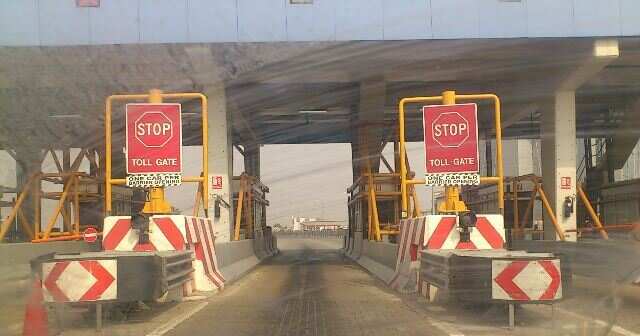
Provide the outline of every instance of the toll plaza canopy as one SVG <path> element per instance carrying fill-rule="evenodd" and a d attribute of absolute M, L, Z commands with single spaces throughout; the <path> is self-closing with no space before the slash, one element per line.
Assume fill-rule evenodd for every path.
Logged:
<path fill-rule="evenodd" d="M 265 144 L 288 143 L 350 142 L 350 128 L 361 122 L 363 83 L 373 82 L 385 83 L 370 93 L 383 99 L 384 109 L 380 105 L 370 108 L 374 121 L 390 132 L 394 129 L 398 102 L 401 97 L 438 94 L 444 89 L 454 89 L 459 92 L 496 92 L 504 102 L 503 119 L 506 137 L 538 137 L 540 116 L 552 101 L 553 93 L 579 83 L 576 93 L 577 136 L 601 137 L 609 134 L 625 121 L 625 114 L 638 96 L 637 75 L 629 70 L 640 66 L 640 40 L 636 38 L 619 38 L 619 57 L 607 55 L 607 44 L 594 38 L 553 38 L 549 39 L 498 39 L 258 43 L 114 45 L 47 47 L 0 47 L 0 71 L 5 74 L 0 87 L 0 138 L 0 145 L 7 147 L 26 138 L 14 136 L 17 129 L 39 145 L 90 147 L 101 140 L 98 119 L 102 119 L 105 98 L 111 94 L 145 92 L 151 87 L 170 91 L 206 91 L 211 87 L 224 85 L 226 105 L 233 128 L 234 143 L 250 140 Z M 199 106 L 197 102 L 183 101 L 185 145 L 199 145 Z M 408 141 L 421 140 L 419 105 L 408 108 Z M 480 130 L 491 128 L 491 114 L 481 105 L 479 111 Z"/>

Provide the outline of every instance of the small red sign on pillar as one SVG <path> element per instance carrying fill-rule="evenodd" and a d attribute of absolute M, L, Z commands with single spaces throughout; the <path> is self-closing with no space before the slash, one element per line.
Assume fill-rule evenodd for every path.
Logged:
<path fill-rule="evenodd" d="M 567 190 L 571 189 L 571 177 L 561 177 L 561 189 L 566 190 Z"/>
<path fill-rule="evenodd" d="M 223 188 L 223 179 L 222 175 L 210 175 L 210 183 L 211 189 L 215 190 L 219 190 Z"/>

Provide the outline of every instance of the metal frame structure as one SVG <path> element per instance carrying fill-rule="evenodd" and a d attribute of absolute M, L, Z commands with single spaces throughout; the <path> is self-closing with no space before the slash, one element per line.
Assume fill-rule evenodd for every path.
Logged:
<path fill-rule="evenodd" d="M 112 133 L 112 104 L 116 101 L 129 101 L 142 100 L 146 99 L 150 103 L 162 103 L 164 99 L 198 99 L 201 101 L 202 127 L 202 174 L 199 176 L 186 176 L 182 178 L 182 182 L 195 182 L 200 183 L 203 207 L 208 210 L 208 156 L 208 108 L 207 97 L 201 93 L 164 93 L 160 90 L 154 89 L 147 94 L 110 95 L 106 100 L 105 111 L 105 168 L 105 211 L 107 216 L 111 214 L 112 206 L 112 185 L 126 185 L 126 179 L 116 179 L 112 178 L 112 143 L 111 139 Z M 164 197 L 164 188 L 150 188 L 150 199 L 145 205 L 145 212 L 150 213 L 166 213 L 170 211 L 170 208 Z"/>
<path fill-rule="evenodd" d="M 99 184 L 97 179 L 83 172 L 62 172 L 58 173 L 41 173 L 33 175 L 26 182 L 23 189 L 19 194 L 8 217 L 3 220 L 0 226 L 0 241 L 4 238 L 13 220 L 17 217 L 24 230 L 34 243 L 40 242 L 66 240 L 76 240 L 81 238 L 80 204 L 88 200 L 98 200 L 102 196 L 98 193 L 93 193 L 83 187 L 90 183 Z M 47 222 L 46 227 L 42 231 L 41 200 L 45 199 L 58 200 L 55 210 Z M 23 209 L 24 201 L 31 193 L 34 197 L 34 214 L 32 228 L 27 222 Z M 63 190 L 55 192 L 46 192 L 40 189 L 40 181 L 48 181 L 63 185 Z M 60 215 L 63 217 L 63 228 L 68 231 L 54 232 L 53 229 Z M 73 211 L 68 211 L 66 207 L 68 203 L 72 204 Z"/>
<path fill-rule="evenodd" d="M 501 116 L 501 105 L 499 97 L 494 94 L 481 94 L 457 95 L 455 91 L 444 91 L 441 96 L 418 97 L 412 97 L 402 98 L 399 103 L 398 112 L 400 152 L 400 167 L 402 210 L 402 218 L 408 218 L 408 185 L 425 184 L 425 179 L 421 179 L 409 178 L 406 160 L 405 131 L 405 105 L 412 103 L 440 103 L 444 105 L 450 105 L 455 104 L 457 100 L 471 101 L 472 100 L 489 100 L 493 102 L 494 106 L 496 141 L 497 176 L 487 176 L 479 178 L 482 184 L 492 183 L 498 185 L 498 206 L 501 212 L 504 210 L 504 185 L 502 143 Z M 447 186 L 445 190 L 445 202 L 437 207 L 440 212 L 462 212 L 467 211 L 465 204 L 460 199 L 460 194 L 458 186 Z"/>
<path fill-rule="evenodd" d="M 525 228 L 529 221 L 536 200 L 540 200 L 544 209 L 550 220 L 560 240 L 565 241 L 564 232 L 598 231 L 603 239 L 608 239 L 607 228 L 605 228 L 593 207 L 590 201 L 580 185 L 577 186 L 577 192 L 590 217 L 594 224 L 595 228 L 589 229 L 565 230 L 559 225 L 556 214 L 551 207 L 549 200 L 542 186 L 541 177 L 531 174 L 513 177 L 505 177 L 505 183 L 509 185 L 511 190 L 505 194 L 507 200 L 512 201 L 513 215 L 512 221 L 513 223 L 513 231 L 517 236 L 521 236 L 525 232 L 539 232 L 538 230 Z M 525 212 L 520 217 L 518 190 L 523 190 L 523 183 L 528 183 L 532 185 L 531 191 Z M 479 204 L 479 202 L 470 204 Z"/>
<path fill-rule="evenodd" d="M 243 225 L 246 229 L 245 239 L 250 238 L 254 238 L 254 229 L 255 231 L 258 223 L 260 228 L 266 227 L 266 206 L 270 205 L 266 198 L 266 194 L 269 189 L 256 178 L 243 172 L 240 176 L 234 176 L 233 181 L 239 181 L 239 186 L 237 196 L 233 198 L 233 203 L 236 203 L 234 214 L 234 229 L 233 240 L 241 240 L 241 228 Z M 260 214 L 258 217 L 256 207 L 260 208 Z"/>

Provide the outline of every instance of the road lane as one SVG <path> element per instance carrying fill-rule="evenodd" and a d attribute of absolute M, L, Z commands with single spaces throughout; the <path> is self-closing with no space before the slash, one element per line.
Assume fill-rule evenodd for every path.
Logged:
<path fill-rule="evenodd" d="M 167 333 L 174 336 L 211 335 L 410 335 L 447 335 L 429 323 L 425 313 L 411 308 L 360 267 L 344 257 L 337 249 L 342 242 L 338 240 L 327 240 L 283 239 L 278 242 L 283 253 L 259 267 L 254 271 L 213 298 L 205 308 Z"/>

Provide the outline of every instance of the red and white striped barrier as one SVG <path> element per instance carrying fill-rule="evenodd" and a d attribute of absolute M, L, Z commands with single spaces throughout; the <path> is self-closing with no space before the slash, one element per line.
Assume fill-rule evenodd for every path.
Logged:
<path fill-rule="evenodd" d="M 404 293 L 411 293 L 417 291 L 417 275 L 419 266 L 418 257 L 419 253 L 422 248 L 425 226 L 425 217 L 416 217 L 418 218 L 405 219 L 400 221 L 400 240 L 398 248 L 396 266 L 394 275 L 388 284 L 392 288 Z"/>
<path fill-rule="evenodd" d="M 82 260 L 80 261 L 63 261 L 44 263 L 42 265 L 42 274 L 43 280 L 42 285 L 45 302 L 89 302 L 96 301 L 113 300 L 117 298 L 117 260 Z"/>
<path fill-rule="evenodd" d="M 472 229 L 470 236 L 470 242 L 460 242 L 460 234 L 456 227 L 457 216 L 453 215 L 430 215 L 426 217 L 426 227 L 424 233 L 424 245 L 426 249 L 499 249 L 503 248 L 505 239 L 504 227 L 504 223 L 502 215 L 477 215 L 477 220 L 476 227 Z"/>
<path fill-rule="evenodd" d="M 492 260 L 492 298 L 498 300 L 517 301 L 521 302 L 526 301 L 552 301 L 562 298 L 562 289 L 560 259 L 553 259 L 551 260 Z"/>
<path fill-rule="evenodd" d="M 215 238 L 213 234 L 213 226 L 210 219 L 189 216 L 185 216 L 188 246 L 195 252 L 196 259 L 193 264 L 195 269 L 194 284 L 196 290 L 207 290 L 220 289 L 224 288 L 224 279 L 219 270 L 215 249 Z"/>
<path fill-rule="evenodd" d="M 186 235 L 185 226 L 185 216 L 177 215 L 161 215 L 150 217 L 149 230 L 149 242 L 141 245 L 138 240 L 138 233 L 132 228 L 130 216 L 110 216 L 105 218 L 103 229 L 103 238 L 102 242 L 103 250 L 110 251 L 162 251 L 185 250 Z"/>
<path fill-rule="evenodd" d="M 104 251 L 156 251 L 193 250 L 196 258 L 193 265 L 195 270 L 193 286 L 195 290 L 208 291 L 216 289 L 222 289 L 225 281 L 218 268 L 215 250 L 215 237 L 211 219 L 179 215 L 156 215 L 149 218 L 149 243 L 139 244 L 139 234 L 131 227 L 131 216 L 107 216 L 104 221 L 102 246 Z"/>

